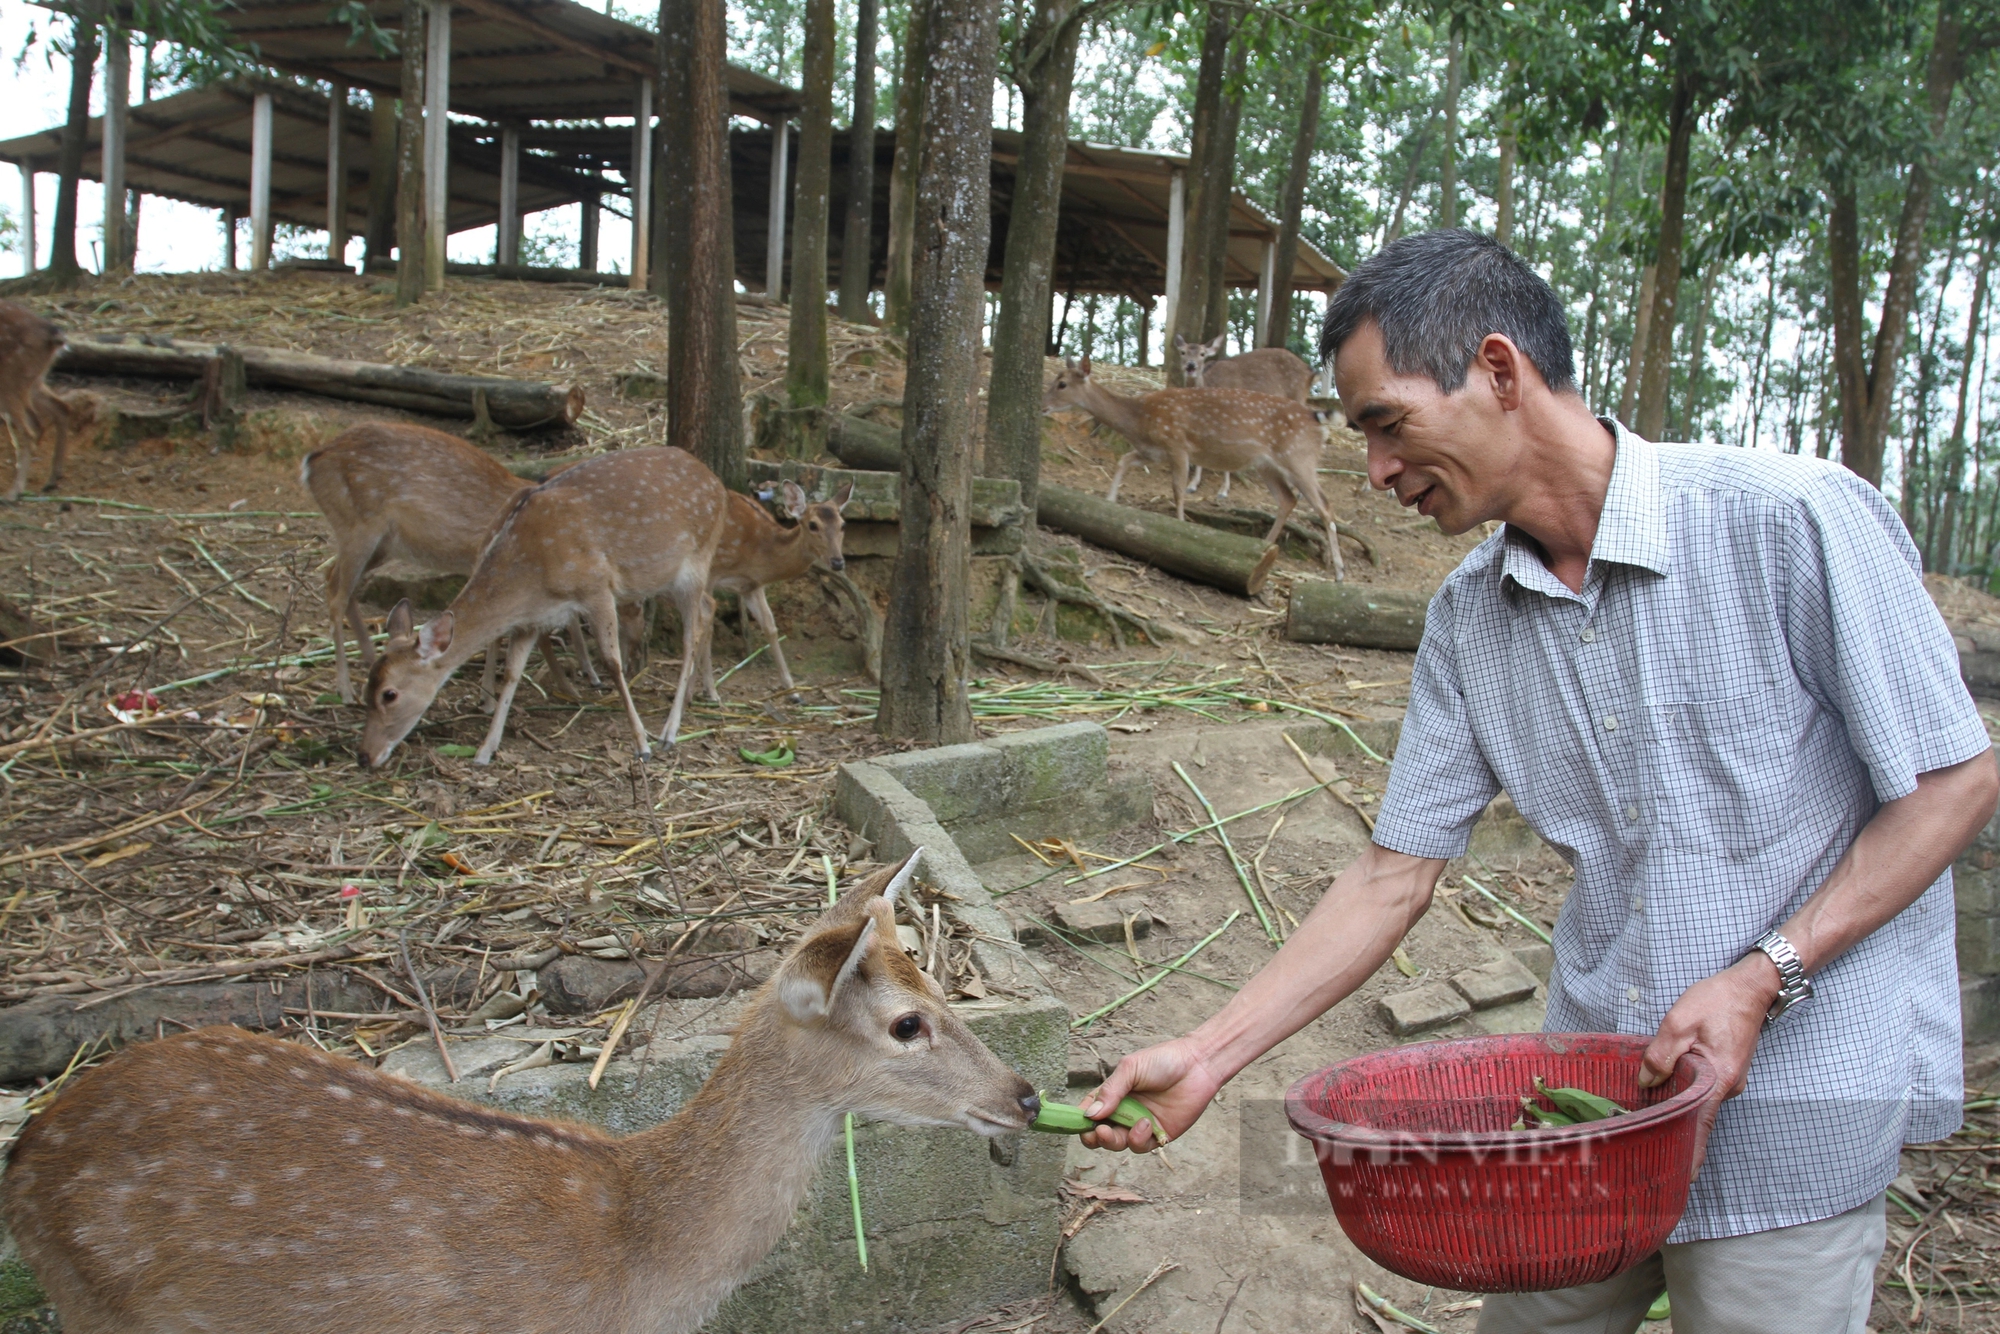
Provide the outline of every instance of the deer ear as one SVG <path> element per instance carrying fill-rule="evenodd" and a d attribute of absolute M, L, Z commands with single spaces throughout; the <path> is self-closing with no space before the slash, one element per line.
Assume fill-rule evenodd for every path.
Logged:
<path fill-rule="evenodd" d="M 1211 357 L 1219 355 L 1223 351 L 1227 336 L 1225 332 L 1218 335 L 1207 343 L 1206 351 Z"/>
<path fill-rule="evenodd" d="M 1177 351 L 1184 353 L 1187 348 L 1187 343 L 1184 336 L 1176 333 L 1174 337 L 1174 343 Z"/>
<path fill-rule="evenodd" d="M 873 913 L 813 931 L 782 964 L 774 981 L 776 995 L 789 1016 L 797 1023 L 812 1023 L 829 1015 L 841 984 L 851 977 L 876 940 L 877 923 Z"/>
<path fill-rule="evenodd" d="M 1074 371 L 1076 367 L 1075 361 L 1066 355 L 1063 359 L 1064 367 L 1066 371 Z"/>
<path fill-rule="evenodd" d="M 796 482 L 787 480 L 780 486 L 785 510 L 792 518 L 796 519 L 803 515 L 808 503 L 806 495 Z"/>
<path fill-rule="evenodd" d="M 1079 374 L 1086 377 L 1091 374 L 1091 359 L 1087 354 L 1076 367 Z"/>
<path fill-rule="evenodd" d="M 416 636 L 417 654 L 419 661 L 427 664 L 433 662 L 450 649 L 455 629 L 455 617 L 448 609 L 419 630 Z"/>
<path fill-rule="evenodd" d="M 387 647 L 391 649 L 408 648 L 415 643 L 412 605 L 406 598 L 399 601 L 391 611 L 386 621 Z"/>
<path fill-rule="evenodd" d="M 844 510 L 851 500 L 854 492 L 854 484 L 850 480 L 834 498 L 835 510 Z"/>

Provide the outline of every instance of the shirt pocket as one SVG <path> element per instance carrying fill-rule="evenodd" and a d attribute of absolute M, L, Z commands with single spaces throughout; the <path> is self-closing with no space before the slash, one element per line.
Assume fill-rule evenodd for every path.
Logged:
<path fill-rule="evenodd" d="M 1792 791 L 1793 745 L 1786 710 L 1766 696 L 1752 696 L 1675 702 L 1654 706 L 1655 767 L 1652 779 L 1662 832 L 1675 847 L 1694 853 L 1720 853 L 1738 861 L 1759 856 L 1784 840 L 1788 823 L 1787 800 Z"/>

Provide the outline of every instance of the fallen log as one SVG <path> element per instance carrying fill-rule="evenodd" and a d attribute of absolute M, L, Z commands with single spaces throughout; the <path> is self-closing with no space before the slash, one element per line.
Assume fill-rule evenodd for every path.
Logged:
<path fill-rule="evenodd" d="M 536 984 L 548 1013 L 566 1015 L 596 1015 L 617 1002 L 638 994 L 649 972 L 666 971 L 647 993 L 652 998 L 711 998 L 760 984 L 769 976 L 777 960 L 776 951 L 759 949 L 729 955 L 684 957 L 661 964 L 602 959 L 587 955 L 565 955 L 537 972 Z"/>
<path fill-rule="evenodd" d="M 1247 507 L 1207 507 L 1188 505 L 1185 512 L 1189 521 L 1220 530 L 1260 537 L 1269 531 L 1275 520 L 1274 512 Z M 1288 518 L 1281 540 L 1290 555 L 1318 562 L 1325 562 L 1325 529 L 1310 527 L 1296 516 L 1299 512 Z M 1358 546 L 1371 565 L 1378 564 L 1377 554 L 1368 539 L 1346 526 L 1338 527 L 1338 536 Z"/>
<path fill-rule="evenodd" d="M 1285 625 L 1285 638 L 1297 642 L 1410 651 L 1417 649 L 1422 637 L 1429 597 L 1425 592 L 1313 581 L 1296 583 L 1291 594 Z"/>
<path fill-rule="evenodd" d="M 831 413 L 829 422 L 828 449 L 850 468 L 877 471 L 901 472 L 900 444 L 901 431 L 845 413 Z"/>
<path fill-rule="evenodd" d="M 443 416 L 481 420 L 514 430 L 574 423 L 585 406 L 580 386 L 442 372 L 413 367 L 334 359 L 269 348 L 237 347 L 248 385 L 295 390 Z M 229 349 L 224 345 L 198 344 L 156 337 L 149 342 L 125 341 L 121 335 L 73 338 L 58 358 L 55 369 L 68 373 L 202 379 Z"/>
<path fill-rule="evenodd" d="M 1111 502 L 1089 493 L 1045 481 L 1040 487 L 1038 518 L 1042 524 L 1144 561 L 1170 573 L 1243 596 L 1254 596 L 1263 588 L 1280 549 L 1252 538 L 1200 527 L 1163 515 Z"/>

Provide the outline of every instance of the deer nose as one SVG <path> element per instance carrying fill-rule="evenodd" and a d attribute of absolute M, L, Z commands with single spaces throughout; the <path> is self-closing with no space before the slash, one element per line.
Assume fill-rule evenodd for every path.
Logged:
<path fill-rule="evenodd" d="M 365 748 L 359 748 L 356 753 L 357 762 L 359 767 L 364 770 L 372 769 L 373 765 L 371 758 Z"/>
<path fill-rule="evenodd" d="M 1018 1099 L 1018 1103 L 1026 1117 L 1031 1121 L 1038 1115 L 1041 1108 L 1041 1100 L 1038 1094 L 1032 1091 Z"/>
<path fill-rule="evenodd" d="M 837 556 L 832 558 L 829 563 L 832 569 L 837 572 L 844 570 L 845 564 L 844 557 Z"/>

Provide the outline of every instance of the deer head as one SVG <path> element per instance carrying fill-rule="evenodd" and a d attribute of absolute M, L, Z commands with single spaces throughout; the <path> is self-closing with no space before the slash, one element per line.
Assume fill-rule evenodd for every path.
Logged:
<path fill-rule="evenodd" d="M 1042 403 L 1042 413 L 1047 415 L 1084 405 L 1084 395 L 1090 383 L 1091 369 L 1090 357 L 1086 357 L 1079 363 L 1065 357 L 1063 371 L 1059 372 L 1055 381 L 1045 392 Z"/>
<path fill-rule="evenodd" d="M 418 722 L 457 663 L 445 658 L 454 639 L 455 617 L 448 609 L 423 627 L 414 627 L 410 602 L 405 598 L 392 610 L 386 624 L 387 639 L 383 653 L 372 666 L 364 695 L 366 714 L 358 759 L 363 768 L 380 767 Z"/>
<path fill-rule="evenodd" d="M 1176 350 L 1183 359 L 1182 369 L 1184 380 L 1190 384 L 1199 384 L 1204 367 L 1222 353 L 1228 335 L 1222 334 L 1210 341 L 1189 343 L 1182 335 L 1176 334 L 1175 339 Z"/>
<path fill-rule="evenodd" d="M 782 483 L 781 493 L 786 513 L 805 527 L 808 541 L 816 547 L 830 569 L 840 571 L 844 569 L 843 541 L 844 523 L 842 512 L 851 499 L 854 487 L 851 481 L 830 501 L 810 502 L 802 488 L 792 481 Z"/>
<path fill-rule="evenodd" d="M 965 1127 L 990 1138 L 1023 1130 L 1040 1108 L 1034 1087 L 999 1060 L 948 1007 L 945 990 L 898 947 L 894 918 L 894 900 L 912 878 L 921 848 L 897 867 L 884 869 L 847 893 L 819 919 L 777 970 L 767 992 L 766 1016 L 781 1026 L 793 1069 L 811 1072 L 810 1082 L 826 1089 L 834 1109 L 902 1124 Z"/>

